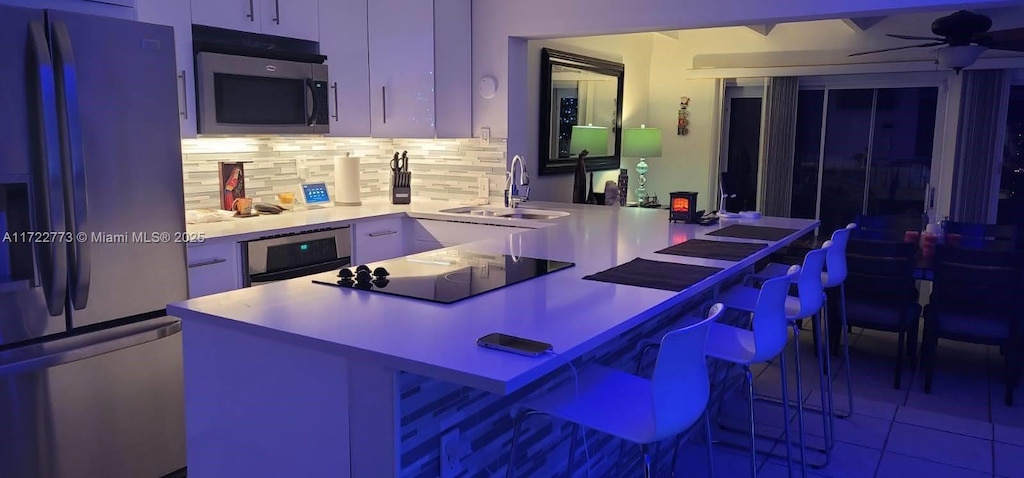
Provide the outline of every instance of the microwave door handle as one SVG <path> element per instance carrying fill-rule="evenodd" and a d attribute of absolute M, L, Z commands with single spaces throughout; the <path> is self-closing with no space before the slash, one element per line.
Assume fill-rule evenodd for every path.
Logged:
<path fill-rule="evenodd" d="M 315 88 L 315 81 L 307 78 L 306 83 L 308 95 L 306 98 L 306 109 L 309 113 L 307 120 L 307 126 L 312 126 L 316 125 L 316 119 L 318 116 L 318 101 L 316 101 Z"/>
<path fill-rule="evenodd" d="M 38 212 L 39 228 L 44 231 L 65 232 L 63 189 L 63 177 L 59 130 L 57 116 L 57 105 L 54 69 L 46 37 L 45 27 L 41 21 L 33 21 L 29 26 L 31 46 L 38 83 L 38 128 L 40 151 L 40 162 L 38 170 L 41 200 L 38 204 L 42 210 Z M 47 243 L 40 242 L 34 245 L 40 267 L 41 283 L 48 311 L 51 316 L 63 315 L 67 289 L 67 256 L 64 242 L 58 240 Z"/>
<path fill-rule="evenodd" d="M 56 54 L 55 58 L 61 73 L 58 78 L 59 117 L 64 140 L 68 142 L 66 150 L 69 157 L 65 163 L 69 165 L 70 187 L 73 201 L 70 202 L 73 223 L 72 230 L 76 235 L 88 232 L 88 201 L 86 185 L 86 176 L 79 105 L 77 73 L 71 41 L 65 23 L 59 20 L 52 23 L 52 29 Z M 91 247 L 88 241 L 74 240 L 72 246 L 73 254 L 70 302 L 75 310 L 83 310 L 87 305 L 90 287 L 91 265 Z"/>

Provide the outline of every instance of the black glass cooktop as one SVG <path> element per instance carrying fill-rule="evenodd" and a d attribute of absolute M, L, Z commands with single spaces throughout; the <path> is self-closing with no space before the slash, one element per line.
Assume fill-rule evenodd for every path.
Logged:
<path fill-rule="evenodd" d="M 442 303 L 451 303 L 574 266 L 575 263 L 500 254 L 486 254 L 455 249 L 443 249 L 385 261 L 344 268 L 337 272 L 324 273 L 313 276 L 314 283 L 407 297 Z"/>

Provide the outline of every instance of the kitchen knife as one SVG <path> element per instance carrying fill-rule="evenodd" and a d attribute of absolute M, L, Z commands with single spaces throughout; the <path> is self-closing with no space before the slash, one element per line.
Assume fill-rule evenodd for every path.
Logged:
<path fill-rule="evenodd" d="M 407 151 L 403 151 L 401 155 L 403 167 L 403 172 L 408 172 L 408 162 Z"/>

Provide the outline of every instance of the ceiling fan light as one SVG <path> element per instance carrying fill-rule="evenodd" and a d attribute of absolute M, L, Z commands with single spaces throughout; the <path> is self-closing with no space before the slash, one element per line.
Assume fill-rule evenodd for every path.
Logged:
<path fill-rule="evenodd" d="M 963 68 L 971 66 L 987 48 L 976 45 L 967 45 L 965 46 L 950 46 L 939 49 L 937 59 L 938 64 L 945 68 L 950 68 L 958 71 Z"/>

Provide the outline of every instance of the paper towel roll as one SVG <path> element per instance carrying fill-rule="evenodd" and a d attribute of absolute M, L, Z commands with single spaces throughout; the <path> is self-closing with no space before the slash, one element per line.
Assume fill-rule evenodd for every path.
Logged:
<path fill-rule="evenodd" d="M 360 197 L 359 158 L 347 154 L 344 156 L 338 156 L 334 158 L 334 164 L 335 184 L 334 191 L 335 203 L 341 205 L 361 205 Z"/>

